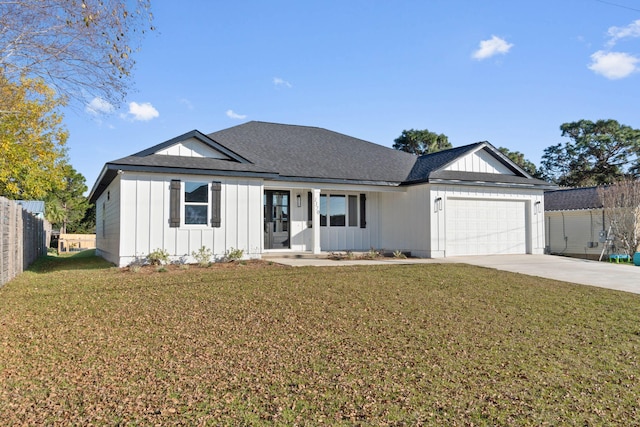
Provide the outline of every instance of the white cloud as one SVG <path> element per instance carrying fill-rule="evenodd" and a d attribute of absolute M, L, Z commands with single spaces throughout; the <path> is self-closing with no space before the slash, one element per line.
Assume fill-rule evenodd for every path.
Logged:
<path fill-rule="evenodd" d="M 637 63 L 640 62 L 640 59 L 629 54 L 621 52 L 607 52 L 600 50 L 591 55 L 592 63 L 587 67 L 592 71 L 605 77 L 612 80 L 624 78 L 639 70 Z"/>
<path fill-rule="evenodd" d="M 273 80 L 274 85 L 277 86 L 283 86 L 288 88 L 292 88 L 292 85 L 287 81 L 283 79 L 278 77 L 274 77 Z"/>
<path fill-rule="evenodd" d="M 480 41 L 479 49 L 474 52 L 472 56 L 475 59 L 479 60 L 483 60 L 499 54 L 507 54 L 514 45 L 507 42 L 503 39 L 494 35 L 491 39 Z"/>
<path fill-rule="evenodd" d="M 105 100 L 96 96 L 90 103 L 85 106 L 85 111 L 90 114 L 97 116 L 103 114 L 109 114 L 113 112 L 115 108 L 112 104 Z"/>
<path fill-rule="evenodd" d="M 235 119 L 244 119 L 248 116 L 235 113 L 233 110 L 230 109 L 226 111 L 226 115 L 230 118 Z"/>
<path fill-rule="evenodd" d="M 133 116 L 133 120 L 138 121 L 148 121 L 158 117 L 160 113 L 149 102 L 145 103 L 129 102 L 129 114 Z"/>
<path fill-rule="evenodd" d="M 610 39 L 607 44 L 610 47 L 614 46 L 619 40 L 629 38 L 635 38 L 640 37 L 640 19 L 639 19 L 624 27 L 618 27 L 614 26 L 609 28 L 607 32 Z"/>

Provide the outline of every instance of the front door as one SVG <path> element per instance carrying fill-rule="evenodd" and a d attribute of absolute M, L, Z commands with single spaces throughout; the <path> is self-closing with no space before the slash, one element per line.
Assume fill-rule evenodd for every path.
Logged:
<path fill-rule="evenodd" d="M 264 245 L 265 249 L 286 249 L 290 248 L 290 205 L 290 195 L 289 191 L 273 190 L 265 190 L 264 197 Z"/>

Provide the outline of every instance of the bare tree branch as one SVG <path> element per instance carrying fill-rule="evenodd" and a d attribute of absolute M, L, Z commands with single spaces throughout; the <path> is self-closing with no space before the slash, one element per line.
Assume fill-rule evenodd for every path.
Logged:
<path fill-rule="evenodd" d="M 61 95 L 73 100 L 85 101 L 87 96 L 100 97 L 113 104 L 119 104 L 126 96 L 130 83 L 128 77 L 135 63 L 131 54 L 137 50 L 142 35 L 148 30 L 152 30 L 150 8 L 150 0 L 135 0 L 133 10 L 127 6 L 133 3 L 124 0 L 22 0 L 0 2 L 0 73 L 13 82 L 24 76 L 42 78 Z"/>

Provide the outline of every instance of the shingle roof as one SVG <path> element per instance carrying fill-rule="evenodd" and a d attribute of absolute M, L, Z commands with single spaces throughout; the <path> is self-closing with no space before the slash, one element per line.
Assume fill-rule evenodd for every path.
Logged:
<path fill-rule="evenodd" d="M 413 155 L 325 129 L 313 127 L 253 121 L 206 135 L 195 130 L 129 156 L 107 163 L 98 181 L 91 192 L 91 200 L 94 201 L 115 176 L 118 170 L 149 171 L 168 173 L 186 173 L 254 176 L 270 179 L 298 181 L 352 183 L 379 185 L 407 185 L 434 180 L 443 181 L 491 182 L 506 185 L 549 186 L 546 182 L 531 178 L 486 141 L 418 157 Z M 474 173 L 441 170 L 447 165 L 469 152 L 481 149 L 486 150 L 513 171 L 515 175 Z M 196 157 L 185 157 L 153 154 L 187 138 L 194 138 L 227 155 L 231 160 Z"/>
<path fill-rule="evenodd" d="M 207 135 L 213 140 L 225 146 L 259 166 L 272 170 L 277 170 L 281 177 L 312 178 L 399 183 L 405 180 L 411 170 L 416 159 L 413 155 L 388 148 L 373 143 L 321 128 L 260 122 L 254 121 Z"/>
<path fill-rule="evenodd" d="M 575 210 L 590 209 L 601 209 L 603 205 L 598 194 L 597 187 L 585 187 L 579 188 L 562 189 L 544 192 L 544 207 L 545 211 Z"/>

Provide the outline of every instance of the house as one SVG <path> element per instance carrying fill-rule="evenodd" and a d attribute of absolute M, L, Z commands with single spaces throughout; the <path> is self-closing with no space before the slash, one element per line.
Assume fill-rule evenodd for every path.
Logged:
<path fill-rule="evenodd" d="M 21 205 L 23 209 L 37 217 L 41 219 L 45 219 L 45 201 L 23 200 L 15 200 L 15 203 Z"/>
<path fill-rule="evenodd" d="M 597 187 L 583 187 L 581 188 L 558 189 L 545 192 L 544 199 L 545 233 L 548 253 L 590 259 L 599 259 L 605 243 L 608 224 L 606 220 L 603 205 Z"/>
<path fill-rule="evenodd" d="M 193 261 L 192 252 L 206 246 L 219 258 L 232 248 L 243 249 L 246 258 L 260 258 L 264 253 L 283 252 L 320 253 L 324 251 L 384 249 L 405 251 L 419 257 L 440 257 L 462 255 L 524 253 L 538 254 L 544 251 L 543 191 L 552 187 L 548 183 L 533 178 L 486 141 L 419 157 L 321 128 L 253 121 L 206 135 L 195 130 L 123 158 L 106 163 L 90 193 L 90 200 L 96 204 L 97 253 L 118 266 L 124 266 L 156 249 L 164 249 L 176 260 Z"/>

